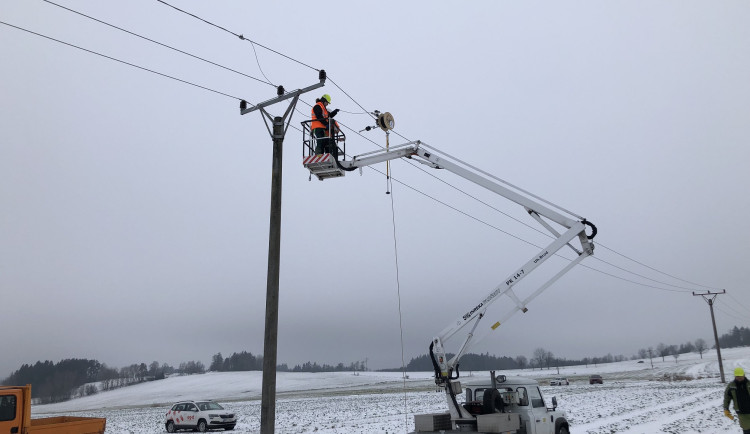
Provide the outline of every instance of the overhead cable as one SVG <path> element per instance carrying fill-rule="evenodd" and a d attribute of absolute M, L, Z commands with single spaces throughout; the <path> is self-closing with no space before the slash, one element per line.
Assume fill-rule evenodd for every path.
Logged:
<path fill-rule="evenodd" d="M 664 272 L 623 254 L 618 252 L 613 249 L 598 243 L 597 245 L 622 257 L 629 260 L 658 273 L 662 274 L 677 280 L 706 289 L 719 289 L 719 288 L 703 285 L 680 278 L 671 274 Z"/>
<path fill-rule="evenodd" d="M 255 48 L 256 45 L 294 62 L 316 71 L 320 72 L 320 69 L 309 65 L 301 61 L 246 37 L 242 34 L 234 32 L 192 13 L 188 12 L 162 0 L 155 0 L 176 10 L 199 20 L 209 25 L 219 29 L 236 37 L 244 41 L 250 42 L 253 46 L 257 63 L 261 72 L 266 79 L 270 82 L 267 76 L 263 73 Z M 352 112 L 341 110 L 343 112 L 351 114 L 366 114 L 375 117 L 368 111 L 343 89 L 333 81 L 329 74 L 328 79 L 331 82 L 357 105 L 364 111 L 361 113 Z"/>
<path fill-rule="evenodd" d="M 246 77 L 271 86 L 276 87 L 273 83 L 252 76 L 236 70 L 187 52 L 149 38 L 136 33 L 101 20 L 53 2 L 49 0 L 41 0 L 50 4 L 87 18 L 129 34 L 135 36 L 153 43 L 186 55 L 205 62 L 244 76 Z"/>
<path fill-rule="evenodd" d="M 255 44 L 253 43 L 250 45 L 252 46 L 256 61 L 256 62 L 261 73 L 266 79 L 270 83 L 271 81 L 265 74 L 261 66 L 257 52 L 257 51 L 255 48 Z"/>
<path fill-rule="evenodd" d="M 740 316 L 736 314 L 726 310 L 723 308 L 727 306 L 725 305 L 717 303 L 715 305 L 717 310 L 724 314 L 725 315 L 734 319 L 743 321 L 743 323 L 747 324 L 747 317 Z"/>
<path fill-rule="evenodd" d="M 727 295 L 734 301 L 736 305 L 741 307 L 747 311 L 749 314 L 750 312 L 750 308 L 749 308 L 741 302 L 729 292 L 726 292 L 726 296 Z"/>
<path fill-rule="evenodd" d="M 542 249 L 542 247 L 532 242 L 515 235 L 470 214 L 441 200 L 403 182 L 396 178 L 391 177 L 392 180 L 438 203 L 480 223 L 538 249 Z M 584 264 L 577 265 L 588 269 L 626 282 L 663 291 L 683 293 L 690 293 L 690 290 L 665 288 L 631 280 Z M 556 256 L 568 261 L 572 260 L 556 252 Z M 368 166 L 380 174 L 385 175 L 385 173 L 370 166 Z"/>
<path fill-rule="evenodd" d="M 738 315 L 747 317 L 747 314 L 744 313 L 740 311 L 734 306 L 722 300 L 720 303 L 726 308 L 730 309 Z M 717 298 L 717 303 L 721 300 Z"/>
<path fill-rule="evenodd" d="M 166 2 L 162 0 L 155 0 L 178 11 L 193 17 L 205 23 L 222 30 L 237 37 L 242 40 L 250 42 L 286 58 L 316 71 L 320 70 L 311 66 L 300 61 L 275 50 L 257 42 L 244 37 L 243 35 L 231 31 L 223 27 L 198 16 L 194 14 L 181 9 Z"/>
<path fill-rule="evenodd" d="M 93 54 L 133 67 L 177 81 L 215 93 L 242 101 L 247 99 L 238 97 L 219 91 L 194 83 L 172 76 L 156 71 L 131 63 L 100 53 L 57 39 L 11 24 L 1 21 L 0 24 L 1 24 L 32 34 L 87 52 Z"/>

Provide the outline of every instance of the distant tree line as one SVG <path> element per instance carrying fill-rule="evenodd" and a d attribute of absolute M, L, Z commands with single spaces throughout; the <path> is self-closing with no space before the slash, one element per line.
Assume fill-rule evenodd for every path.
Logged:
<path fill-rule="evenodd" d="M 740 327 L 735 326 L 730 332 L 719 337 L 719 344 L 721 348 L 730 348 L 744 346 L 750 346 L 750 328 Z"/>
<path fill-rule="evenodd" d="M 43 362 L 39 361 L 32 365 L 25 364 L 7 378 L 3 380 L 3 384 L 16 385 L 32 384 L 32 398 L 38 398 L 44 403 L 57 402 L 69 399 L 73 390 L 87 383 L 95 382 L 106 369 L 106 366 L 94 360 L 80 359 L 65 359 L 56 364 L 49 361 Z"/>
<path fill-rule="evenodd" d="M 347 365 L 340 363 L 333 365 L 324 364 L 320 365 L 316 362 L 311 363 L 309 361 L 300 365 L 296 365 L 290 371 L 285 364 L 279 367 L 279 370 L 282 370 L 294 372 L 357 372 L 366 370 L 365 362 L 361 361 L 353 362 Z"/>
<path fill-rule="evenodd" d="M 243 351 L 239 353 L 234 353 L 225 359 L 220 352 L 212 356 L 212 362 L 209 368 L 210 371 L 218 372 L 237 371 L 262 371 L 263 367 L 263 355 L 254 356 L 251 352 Z M 287 364 L 281 364 L 277 366 L 277 371 L 282 372 L 332 372 L 355 371 L 363 371 L 366 369 L 365 362 L 357 361 L 346 365 L 339 363 L 335 365 L 321 364 L 309 361 L 299 365 L 299 364 L 290 369 Z"/>
<path fill-rule="evenodd" d="M 0 383 L 10 385 L 32 385 L 32 398 L 41 403 L 51 403 L 64 401 L 72 398 L 96 394 L 100 391 L 110 390 L 146 381 L 162 379 L 168 375 L 201 373 L 205 372 L 205 366 L 200 362 L 184 362 L 176 369 L 166 363 L 162 364 L 155 361 L 148 365 L 144 363 L 130 365 L 119 369 L 110 367 L 96 360 L 80 359 L 66 359 L 56 363 L 49 361 L 38 361 L 34 364 L 25 364 Z"/>
<path fill-rule="evenodd" d="M 212 362 L 209 368 L 210 371 L 218 372 L 235 371 L 245 371 L 262 370 L 263 364 L 263 360 L 262 356 L 255 356 L 249 352 L 243 351 L 239 353 L 233 353 L 230 357 L 224 358 L 220 352 L 212 356 Z"/>

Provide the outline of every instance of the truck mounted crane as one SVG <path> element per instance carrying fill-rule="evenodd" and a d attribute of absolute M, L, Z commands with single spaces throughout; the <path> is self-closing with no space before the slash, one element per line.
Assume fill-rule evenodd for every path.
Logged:
<path fill-rule="evenodd" d="M 455 395 L 461 394 L 459 360 L 480 340 L 475 337 L 480 325 L 494 331 L 517 312 L 527 312 L 527 304 L 593 252 L 597 228 L 585 219 L 517 187 L 491 174 L 436 149 L 421 141 L 411 141 L 400 145 L 355 156 L 347 161 L 345 152 L 338 152 L 344 159 L 338 162 L 331 154 L 314 154 L 314 138 L 310 137 L 308 122 L 303 122 L 303 165 L 320 180 L 344 176 L 346 172 L 383 162 L 404 158 L 422 163 L 432 168 L 446 170 L 522 206 L 531 217 L 550 233 L 554 240 L 515 270 L 476 303 L 464 307 L 460 316 L 434 337 L 429 346 L 429 352 L 434 368 L 435 383 L 445 390 L 451 422 L 450 429 L 464 428 L 468 423 L 470 431 L 479 431 L 476 420 L 486 413 L 498 413 L 494 400 L 505 400 L 498 405 L 506 412 L 523 404 L 523 398 L 509 387 L 502 393 L 483 393 L 485 402 L 484 410 L 474 411 L 467 405 L 459 405 Z M 575 253 L 575 257 L 525 298 L 521 299 L 514 291 L 515 286 L 566 245 Z M 488 307 L 503 296 L 510 300 L 512 309 L 495 321 L 487 322 L 486 317 Z M 470 326 L 455 354 L 449 360 L 444 343 L 467 326 Z M 393 118 L 386 113 L 378 117 L 378 126 L 386 132 L 393 128 Z M 557 422 L 551 433 L 567 432 L 567 422 Z M 528 434 L 547 431 L 534 428 L 532 416 L 530 425 L 526 424 Z M 340 131 L 334 139 L 339 146 L 346 140 Z M 498 381 L 492 372 L 492 388 L 495 389 Z M 505 432 L 511 430 L 493 431 L 491 426 L 487 432 Z M 587 234 L 587 226 L 592 233 Z"/>

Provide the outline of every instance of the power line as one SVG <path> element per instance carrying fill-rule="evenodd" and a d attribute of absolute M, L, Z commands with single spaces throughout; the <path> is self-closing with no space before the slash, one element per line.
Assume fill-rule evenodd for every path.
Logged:
<path fill-rule="evenodd" d="M 53 2 L 49 0 L 41 0 L 61 8 L 108 26 L 164 47 L 200 60 L 205 62 L 235 73 L 271 86 L 277 87 L 265 74 L 260 63 L 255 46 L 257 43 L 248 39 L 244 39 L 251 42 L 259 70 L 266 80 L 265 81 L 247 74 L 206 59 L 152 39 L 120 27 L 80 12 Z M 208 22 L 208 21 L 168 4 L 165 2 L 161 2 L 167 5 L 199 19 Z M 234 33 L 222 27 L 209 22 L 209 24 L 213 25 L 234 35 Z M 352 113 L 350 112 L 343 111 L 347 113 Z"/>
<path fill-rule="evenodd" d="M 677 285 L 675 285 L 660 281 L 626 269 L 622 267 L 616 265 L 597 257 L 593 258 L 597 260 L 620 270 L 637 276 L 653 282 L 681 289 L 679 292 L 690 292 L 696 290 L 696 288 L 689 288 Z M 599 246 L 598 242 L 596 246 Z"/>
<path fill-rule="evenodd" d="M 260 79 L 209 60 L 171 46 L 157 41 L 120 27 L 117 26 L 93 17 L 59 4 L 53 2 L 49 0 L 41 0 L 50 4 L 87 18 L 129 34 L 180 53 L 194 58 L 246 77 L 271 86 L 276 87 L 274 84 L 269 81 L 265 81 Z"/>
<path fill-rule="evenodd" d="M 246 37 L 242 34 L 237 33 L 227 29 L 224 27 L 207 20 L 195 14 L 186 11 L 170 4 L 163 0 L 155 0 L 176 10 L 199 20 L 209 25 L 219 29 L 240 39 L 251 43 L 255 53 L 256 61 L 263 76 L 270 82 L 270 79 L 263 73 L 255 48 L 256 45 L 294 62 L 316 71 L 320 71 L 321 70 L 292 57 Z M 346 113 L 353 114 L 367 114 L 374 118 L 374 116 L 368 111 L 341 87 L 333 81 L 329 74 L 328 80 L 332 83 L 364 111 L 361 113 L 357 113 L 340 110 Z"/>
<path fill-rule="evenodd" d="M 725 302 L 722 302 L 721 305 L 729 309 L 734 312 L 738 315 L 744 315 L 746 320 L 748 319 L 746 314 L 743 314 L 745 313 L 739 311 L 737 308 L 730 304 Z"/>
<path fill-rule="evenodd" d="M 45 35 L 17 26 L 1 21 L 0 24 L 2 24 L 29 33 L 72 47 L 80 50 L 106 58 L 123 64 L 149 72 L 180 82 L 215 93 L 242 101 L 244 99 L 222 92 L 194 83 L 172 76 L 156 71 L 134 64 L 97 52 L 69 43 Z"/>
<path fill-rule="evenodd" d="M 274 86 L 262 70 L 255 48 L 256 44 L 281 56 L 317 71 L 317 69 L 300 61 L 252 40 L 193 14 L 176 7 L 162 0 L 157 1 L 233 35 L 252 44 L 258 66 L 267 82 L 184 51 L 159 42 L 63 6 L 48 0 L 42 0 L 48 3 L 130 34 L 181 53 L 269 85 Z M 71 44 L 8 24 L 2 23 L 10 26 L 95 54 L 172 79 L 230 97 L 241 100 L 240 98 L 217 91 L 203 86 L 145 68 Z M 509 218 L 543 234 L 549 235 L 519 220 L 475 197 L 446 181 L 412 164 L 412 165 L 432 177 L 450 186 L 460 192 Z M 661 271 L 629 257 L 599 243 L 598 245 L 620 256 L 657 272 L 687 283 L 705 287 Z M 615 265 L 599 258 L 594 257 L 598 260 L 620 270 L 660 284 L 688 290 L 687 288 L 653 279 Z M 328 78 L 334 85 L 363 110 L 364 113 L 372 115 L 355 99 L 334 81 Z M 629 282 L 662 290 L 666 289 L 631 281 L 590 267 L 586 267 Z M 485 222 L 482 222 L 508 235 L 535 246 L 540 247 Z M 472 216 L 428 195 L 432 199 L 477 220 L 483 221 Z M 393 132 L 400 137 L 408 141 L 409 139 L 397 132 Z M 293 127 L 299 131 L 298 127 Z"/>
<path fill-rule="evenodd" d="M 413 163 L 408 163 L 412 166 L 426 174 L 460 192 L 470 198 L 503 215 L 514 221 L 523 225 L 530 229 L 548 237 L 552 238 L 552 235 L 528 224 L 493 206 L 488 203 L 444 180 L 438 176 L 429 172 Z M 665 285 L 684 290 L 689 293 L 697 288 L 689 288 L 660 281 L 626 269 L 599 258 L 600 257 L 593 256 L 594 259 L 604 263 L 625 272 L 659 284 Z M 638 283 L 631 280 L 621 278 L 590 267 L 587 267 L 600 272 L 629 282 Z M 613 250 L 605 247 L 606 249 L 626 258 L 631 259 L 624 255 L 620 254 Z M 643 285 L 662 290 L 667 290 L 667 289 L 649 285 Z M 410 141 L 408 138 L 396 133 L 405 140 Z M 651 267 L 643 265 L 655 271 L 659 271 Z M 696 285 L 706 289 L 706 286 Z M 598 242 L 596 246 L 602 246 Z M 637 261 L 633 260 L 635 262 L 642 264 Z M 682 291 L 673 291 L 676 292 L 684 292 Z"/>
<path fill-rule="evenodd" d="M 586 268 L 617 279 L 621 280 L 638 285 L 664 291 L 683 293 L 687 293 L 692 291 L 685 290 L 664 288 L 652 285 L 634 281 L 629 279 L 606 272 L 589 266 L 584 264 L 578 264 L 578 266 Z"/>
<path fill-rule="evenodd" d="M 393 177 L 391 179 L 408 188 L 432 200 L 457 212 L 489 227 L 502 233 L 539 249 L 543 248 L 536 244 L 504 230 L 451 205 L 432 196 Z M 577 265 L 595 272 L 597 272 L 613 278 L 637 285 L 664 291 L 683 293 L 687 293 L 692 292 L 689 290 L 664 288 L 632 280 L 583 264 Z M 572 260 L 559 254 L 554 255 L 568 261 Z M 383 172 L 373 168 L 378 173 L 385 175 Z"/>
<path fill-rule="evenodd" d="M 749 323 L 747 318 L 724 309 L 724 308 L 728 307 L 728 305 L 724 303 L 716 303 L 716 306 L 717 310 L 721 312 L 728 317 L 729 317 L 733 319 L 741 321 L 741 324 L 745 324 Z"/>
<path fill-rule="evenodd" d="M 332 83 L 341 91 L 348 97 L 363 110 L 364 114 L 368 114 L 374 119 L 376 119 L 374 115 L 368 111 L 358 102 L 342 88 L 331 78 L 329 76 L 329 80 Z"/>
<path fill-rule="evenodd" d="M 620 256 L 638 264 L 659 273 L 680 281 L 703 288 L 714 289 L 719 289 L 714 287 L 703 285 L 679 278 L 679 277 L 670 274 L 657 269 L 616 251 L 610 248 L 598 243 L 597 245 L 602 247 Z"/>
<path fill-rule="evenodd" d="M 502 211 L 474 196 L 446 181 L 434 174 L 428 172 L 422 168 L 410 163 L 414 167 L 476 201 L 501 214 L 539 233 L 548 237 L 552 237 L 552 235 L 530 225 Z M 686 291 L 673 291 L 676 292 L 690 292 L 697 288 L 689 288 L 660 281 L 626 269 L 622 267 L 615 265 L 596 256 L 592 256 L 594 259 L 618 269 L 656 283 L 681 289 Z M 696 286 L 702 288 L 714 288 L 691 282 L 661 271 L 629 257 L 599 243 L 595 244 L 605 249 L 645 267 L 657 272 L 673 278 Z M 412 141 L 395 131 L 395 134 L 407 141 Z M 650 285 L 643 285 L 662 290 L 669 290 Z M 594 270 L 614 277 L 621 278 L 595 269 Z M 627 279 L 623 279 L 633 283 L 638 283 Z M 591 268 L 584 265 L 581 266 Z"/>
<path fill-rule="evenodd" d="M 253 43 L 250 45 L 252 46 L 256 61 L 256 62 L 261 73 L 269 82 L 270 83 L 271 81 L 265 74 L 261 66 L 257 52 L 257 51 L 255 48 L 255 44 Z"/>
<path fill-rule="evenodd" d="M 181 9 L 170 4 L 162 0 L 155 0 L 178 11 L 193 17 L 203 22 L 226 32 L 237 37 L 242 40 L 250 42 L 295 62 L 299 64 L 307 67 L 316 71 L 320 70 L 311 66 L 300 61 L 275 50 L 257 42 L 244 37 L 243 35 L 231 31 L 223 27 L 198 16 L 194 14 Z"/>
<path fill-rule="evenodd" d="M 727 293 L 727 294 L 735 303 L 737 305 L 741 307 L 750 313 L 750 308 L 749 308 L 742 303 L 735 297 L 730 293 Z"/>

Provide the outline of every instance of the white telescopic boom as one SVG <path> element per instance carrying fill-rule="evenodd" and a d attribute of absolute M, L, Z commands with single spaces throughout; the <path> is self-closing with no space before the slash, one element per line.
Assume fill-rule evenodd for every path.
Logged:
<path fill-rule="evenodd" d="M 353 157 L 351 161 L 341 161 L 340 165 L 346 170 L 350 170 L 395 159 L 406 157 L 438 169 L 444 169 L 510 200 L 524 207 L 531 216 L 550 232 L 554 239 L 550 244 L 507 277 L 505 281 L 497 286 L 485 297 L 476 304 L 466 308 L 465 313 L 454 321 L 436 336 L 430 345 L 431 356 L 436 366 L 436 382 L 441 383 L 451 379 L 453 370 L 457 368 L 460 357 L 478 342 L 473 336 L 489 305 L 504 295 L 511 299 L 515 308 L 488 326 L 494 331 L 511 316 L 519 311 L 527 312 L 527 304 L 586 257 L 592 255 L 594 247 L 592 240 L 596 234 L 596 227 L 584 219 L 514 186 L 496 177 L 435 149 L 419 141 L 415 141 L 392 147 L 388 150 L 377 151 Z M 524 300 L 519 299 L 513 291 L 514 286 L 567 244 L 578 256 L 546 281 Z M 472 321 L 473 326 L 454 357 L 448 362 L 443 343 Z M 559 232 L 549 222 L 557 223 L 562 228 Z M 590 226 L 593 232 L 590 236 L 586 234 L 586 226 Z M 577 238 L 581 248 L 575 247 L 572 243 Z"/>

